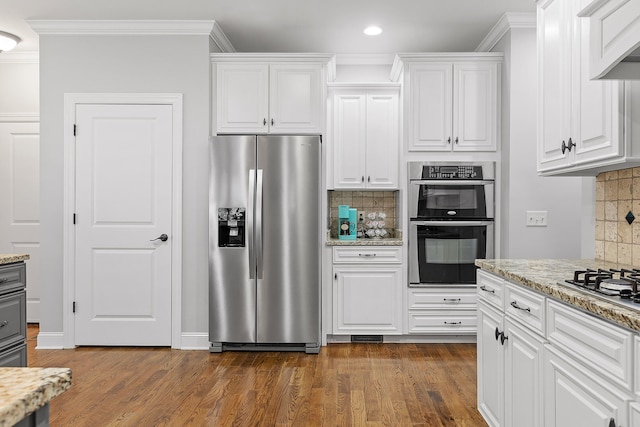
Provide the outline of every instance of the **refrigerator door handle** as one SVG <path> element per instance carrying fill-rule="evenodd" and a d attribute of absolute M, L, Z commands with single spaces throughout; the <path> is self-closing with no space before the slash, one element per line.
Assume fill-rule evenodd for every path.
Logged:
<path fill-rule="evenodd" d="M 248 242 L 249 272 L 249 279 L 255 279 L 255 273 L 256 269 L 254 251 L 254 239 L 253 237 L 254 221 L 255 193 L 256 187 L 255 177 L 256 177 L 255 169 L 250 169 L 249 172 L 248 205 L 248 209 L 246 213 L 247 229 L 246 238 Z"/>
<path fill-rule="evenodd" d="M 258 169 L 257 177 L 256 190 L 256 268 L 258 271 L 258 279 L 262 279 L 262 209 L 262 169 Z"/>
<path fill-rule="evenodd" d="M 263 273 L 263 231 L 262 226 L 263 190 L 263 170 L 258 168 L 257 172 L 256 195 L 256 208 L 255 212 L 256 228 L 256 236 L 257 266 L 256 264 L 258 279 L 262 279 Z"/>

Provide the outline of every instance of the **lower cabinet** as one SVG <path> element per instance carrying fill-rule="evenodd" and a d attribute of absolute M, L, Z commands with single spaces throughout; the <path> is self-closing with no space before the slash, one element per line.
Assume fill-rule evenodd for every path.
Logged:
<path fill-rule="evenodd" d="M 522 286 L 482 271 L 478 275 L 478 409 L 489 426 L 592 427 L 640 427 L 640 339 L 638 334 Z M 483 287 L 493 292 L 482 291 Z"/>
<path fill-rule="evenodd" d="M 0 265 L 0 367 L 27 367 L 26 329 L 26 268 L 24 262 Z"/>
<path fill-rule="evenodd" d="M 631 402 L 631 396 L 594 375 L 574 360 L 552 346 L 548 346 L 545 353 L 545 362 L 544 366 L 545 378 L 544 386 L 545 406 L 545 427 L 581 426 L 585 427 L 616 426 L 638 426 L 638 424 L 629 424 L 628 407 Z"/>
<path fill-rule="evenodd" d="M 344 335 L 372 334 L 379 335 L 397 335 L 402 333 L 403 291 L 401 256 L 401 248 L 392 248 L 392 252 L 400 252 L 392 255 L 388 247 L 380 248 L 380 254 L 376 253 L 376 247 L 355 247 L 346 247 L 334 248 L 333 280 L 333 335 Z"/>
<path fill-rule="evenodd" d="M 408 325 L 410 334 L 441 335 L 475 335 L 477 330 L 477 320 L 476 307 L 477 293 L 475 288 L 435 287 L 427 288 L 410 288 L 408 292 Z"/>

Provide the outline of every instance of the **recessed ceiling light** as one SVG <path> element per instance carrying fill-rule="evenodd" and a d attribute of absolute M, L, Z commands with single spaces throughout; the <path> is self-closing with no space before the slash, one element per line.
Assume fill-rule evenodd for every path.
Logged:
<path fill-rule="evenodd" d="M 371 36 L 373 36 L 378 35 L 382 33 L 382 29 L 380 27 L 376 26 L 370 26 L 364 29 L 364 34 Z"/>
<path fill-rule="evenodd" d="M 0 31 L 0 52 L 9 51 L 13 49 L 21 40 L 20 38 L 12 34 L 6 32 Z"/>

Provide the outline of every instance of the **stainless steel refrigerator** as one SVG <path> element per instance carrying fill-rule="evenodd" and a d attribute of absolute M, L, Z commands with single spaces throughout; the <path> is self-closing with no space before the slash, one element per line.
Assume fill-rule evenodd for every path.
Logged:
<path fill-rule="evenodd" d="M 320 166 L 321 140 L 319 136 L 241 136 L 212 136 L 210 144 L 211 161 L 209 219 L 209 326 L 210 352 L 218 352 L 229 349 L 248 350 L 297 350 L 318 354 L 320 346 Z"/>

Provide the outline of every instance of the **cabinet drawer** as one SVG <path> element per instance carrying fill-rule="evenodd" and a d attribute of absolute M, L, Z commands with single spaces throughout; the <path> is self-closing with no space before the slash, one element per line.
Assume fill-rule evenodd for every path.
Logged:
<path fill-rule="evenodd" d="M 430 334 L 453 335 L 475 335 L 477 328 L 477 315 L 476 311 L 466 310 L 455 311 L 455 310 L 448 311 L 409 311 L 409 333 L 414 334 Z"/>
<path fill-rule="evenodd" d="M 547 335 L 549 342 L 568 353 L 580 363 L 599 373 L 609 380 L 628 390 L 632 389 L 633 378 L 632 380 L 633 362 L 632 356 L 633 348 L 633 333 L 606 321 L 551 300 L 547 300 Z"/>
<path fill-rule="evenodd" d="M 545 297 L 520 286 L 507 283 L 504 290 L 505 312 L 511 317 L 519 321 L 542 335 L 544 334 L 545 322 Z"/>
<path fill-rule="evenodd" d="M 0 348 L 24 341 L 26 338 L 26 291 L 23 290 L 15 293 L 3 295 L 0 299 Z"/>
<path fill-rule="evenodd" d="M 402 263 L 402 247 L 381 247 L 357 246 L 355 247 L 333 247 L 333 263 Z"/>
<path fill-rule="evenodd" d="M 635 393 L 638 400 L 640 403 L 640 336 L 636 335 L 634 338 L 634 356 L 635 364 L 634 368 L 635 378 L 634 385 L 635 383 Z"/>
<path fill-rule="evenodd" d="M 13 264 L 0 266 L 0 295 L 26 287 L 26 271 L 24 262 L 17 264 Z"/>
<path fill-rule="evenodd" d="M 408 306 L 410 310 L 421 309 L 438 309 L 442 310 L 455 309 L 463 309 L 476 310 L 477 293 L 475 289 L 445 288 L 409 288 Z"/>
<path fill-rule="evenodd" d="M 485 272 L 482 270 L 477 270 L 478 298 L 494 305 L 501 310 L 503 309 L 503 296 L 505 284 L 504 280 Z"/>
<path fill-rule="evenodd" d="M 26 343 L 24 343 L 5 350 L 0 350 L 0 367 L 27 367 L 27 347 Z"/>

